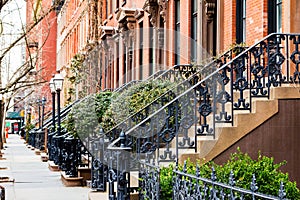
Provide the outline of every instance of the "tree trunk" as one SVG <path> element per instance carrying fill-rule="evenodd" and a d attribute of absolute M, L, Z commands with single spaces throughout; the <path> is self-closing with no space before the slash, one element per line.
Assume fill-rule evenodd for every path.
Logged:
<path fill-rule="evenodd" d="M 3 149 L 3 143 L 4 139 L 3 141 L 4 137 L 2 137 L 6 134 L 4 134 L 4 130 L 5 124 L 4 126 L 5 120 L 4 111 L 5 107 L 4 109 L 4 103 L 2 99 L 0 99 L 0 149 Z"/>

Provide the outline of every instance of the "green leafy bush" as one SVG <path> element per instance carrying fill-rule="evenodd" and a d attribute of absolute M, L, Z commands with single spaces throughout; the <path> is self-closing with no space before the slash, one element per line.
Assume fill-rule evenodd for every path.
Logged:
<path fill-rule="evenodd" d="M 217 182 L 228 183 L 229 179 L 230 171 L 232 170 L 234 174 L 235 182 L 236 180 L 235 186 L 246 189 L 250 189 L 250 185 L 252 180 L 252 175 L 255 174 L 256 180 L 258 187 L 258 192 L 275 196 L 278 196 L 279 186 L 280 188 L 280 182 L 283 182 L 285 188 L 286 196 L 289 199 L 297 200 L 300 199 L 300 192 L 297 187 L 296 182 L 291 182 L 288 178 L 288 174 L 280 171 L 280 167 L 286 163 L 285 161 L 277 164 L 274 163 L 274 158 L 270 157 L 262 156 L 259 152 L 257 160 L 253 160 L 248 154 L 241 152 L 239 148 L 236 153 L 233 153 L 228 161 L 223 165 L 218 165 L 212 161 L 204 164 L 200 168 L 200 176 L 206 178 L 211 179 L 211 170 L 213 166 L 215 170 L 217 177 Z M 161 194 L 164 199 L 172 199 L 172 186 L 174 165 L 170 165 L 169 167 L 164 167 L 161 171 L 160 177 L 161 185 Z M 196 174 L 196 168 L 195 163 L 187 161 L 187 173 L 192 174 Z M 182 166 L 179 166 L 179 170 L 182 170 Z"/>
<path fill-rule="evenodd" d="M 170 81 L 158 81 L 154 80 L 152 81 L 146 81 L 132 86 L 126 90 L 119 94 L 115 95 L 111 102 L 110 108 L 106 111 L 103 117 L 103 120 L 101 124 L 105 131 L 111 130 L 114 126 L 123 121 L 140 110 L 154 101 L 160 96 L 169 90 L 173 85 Z"/>
<path fill-rule="evenodd" d="M 72 76 L 68 77 L 68 79 L 73 85 L 73 83 L 77 84 L 80 83 L 84 76 L 84 67 L 83 63 L 85 59 L 84 55 L 79 53 L 77 54 L 75 54 L 71 61 L 70 69 L 72 73 Z"/>
<path fill-rule="evenodd" d="M 103 116 L 109 107 L 113 93 L 111 92 L 102 92 L 95 95 L 91 95 L 82 100 L 81 102 L 74 106 L 64 122 L 63 122 L 62 126 L 67 129 L 67 132 L 71 134 L 77 138 L 79 133 L 81 137 L 85 137 L 89 134 L 99 131 L 99 123 L 103 122 Z"/>
<path fill-rule="evenodd" d="M 26 133 L 25 138 L 26 142 L 28 142 L 29 136 L 29 131 L 35 128 L 35 125 L 30 123 L 27 123 L 25 126 L 25 135 Z"/>

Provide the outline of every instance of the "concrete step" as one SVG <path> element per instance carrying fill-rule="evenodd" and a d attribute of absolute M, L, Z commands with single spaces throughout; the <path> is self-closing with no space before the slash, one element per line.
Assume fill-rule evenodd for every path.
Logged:
<path fill-rule="evenodd" d="M 42 162 L 47 162 L 49 158 L 48 154 L 46 153 L 42 153 L 40 154 Z"/>

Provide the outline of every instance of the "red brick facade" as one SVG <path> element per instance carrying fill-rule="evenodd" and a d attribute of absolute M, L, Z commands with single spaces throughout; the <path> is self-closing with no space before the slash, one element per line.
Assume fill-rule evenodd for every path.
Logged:
<path fill-rule="evenodd" d="M 92 1 L 82 0 L 71 0 L 64 3 L 57 17 L 58 22 L 57 35 L 57 68 L 62 70 L 65 77 L 71 76 L 70 67 L 72 58 L 78 53 L 85 56 L 85 72 L 87 76 L 77 86 L 66 81 L 64 93 L 66 100 L 69 94 L 69 88 L 76 90 L 76 98 L 80 97 L 80 92 L 85 91 L 85 94 L 93 93 L 106 88 L 115 88 L 131 80 L 144 79 L 157 71 L 166 69 L 177 63 L 187 64 L 192 62 L 192 42 L 191 37 L 196 37 L 197 47 L 197 62 L 201 62 L 205 58 L 225 51 L 236 42 L 237 27 L 237 0 L 190 0 L 186 1 L 180 0 L 146 0 L 142 1 L 110 0 L 96 0 Z M 245 19 L 246 35 L 245 45 L 250 46 L 268 34 L 268 21 L 270 17 L 268 13 L 269 2 L 280 2 L 277 0 L 246 0 L 246 14 Z M 282 32 L 300 32 L 299 1 L 294 0 L 282 1 L 282 15 L 281 19 L 282 25 Z M 175 38 L 175 29 L 180 29 L 180 42 Z M 127 32 L 133 32 L 129 38 L 117 37 Z M 153 38 L 150 38 L 150 27 L 154 27 Z M 193 32 L 193 22 L 196 18 L 196 30 Z M 176 49 L 178 49 L 179 58 L 176 62 Z M 176 16 L 176 8 L 180 9 L 180 15 Z M 192 14 L 193 5 L 197 6 L 196 10 Z M 163 32 L 159 33 L 158 28 L 163 28 Z M 142 38 L 139 31 L 143 27 Z"/>
<path fill-rule="evenodd" d="M 34 91 L 31 95 L 29 100 L 33 106 L 31 108 L 33 112 L 37 112 L 37 105 L 34 104 L 37 99 L 42 99 L 44 96 L 47 100 L 45 107 L 45 112 L 48 112 L 52 110 L 51 94 L 49 87 L 49 82 L 52 77 L 52 74 L 56 74 L 56 36 L 57 32 L 56 15 L 55 11 L 52 11 L 48 14 L 44 14 L 48 12 L 51 7 L 51 1 L 45 1 L 27 0 L 27 8 L 26 19 L 27 27 L 30 27 L 36 20 L 45 15 L 35 28 L 29 32 L 27 39 L 27 60 L 29 60 L 30 53 L 34 57 L 36 57 L 33 62 L 34 68 L 31 72 L 28 78 L 33 79 L 37 81 L 42 84 L 35 85 L 33 89 Z"/>

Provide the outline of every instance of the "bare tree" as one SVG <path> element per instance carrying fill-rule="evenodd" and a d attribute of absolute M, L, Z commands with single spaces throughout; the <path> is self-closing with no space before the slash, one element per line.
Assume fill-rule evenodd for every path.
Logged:
<path fill-rule="evenodd" d="M 3 7 L 4 6 L 10 1 L 8 0 L 0 0 L 0 13 Z"/>
<path fill-rule="evenodd" d="M 32 3 L 33 13 L 33 21 L 29 24 L 23 24 L 21 33 L 11 42 L 6 46 L 0 50 L 0 66 L 3 61 L 13 48 L 23 42 L 25 45 L 28 59 L 20 66 L 18 66 L 14 73 L 10 76 L 7 83 L 3 85 L 2 75 L 3 71 L 2 67 L 0 67 L 0 96 L 9 94 L 9 96 L 4 103 L 1 97 L 0 102 L 0 131 L 1 135 L 0 140 L 0 146 L 2 149 L 3 143 L 3 125 L 5 118 L 5 113 L 9 107 L 9 103 L 15 94 L 22 90 L 38 85 L 45 82 L 42 76 L 39 76 L 39 72 L 35 72 L 39 77 L 30 78 L 29 74 L 35 69 L 39 58 L 39 52 L 43 47 L 48 37 L 47 31 L 46 30 L 43 37 L 44 41 L 39 46 L 32 50 L 32 36 L 34 36 L 36 30 L 40 25 L 46 21 L 50 13 L 56 10 L 60 5 L 59 1 L 54 1 L 50 7 L 46 8 L 41 8 L 41 0 L 28 0 L 27 3 Z M 7 5 L 10 0 L 0 0 L 0 13 L 3 8 Z M 0 32 L 0 38 L 2 37 Z M 43 70 L 41 67 L 39 70 Z"/>

